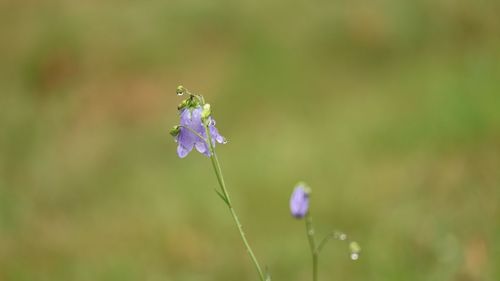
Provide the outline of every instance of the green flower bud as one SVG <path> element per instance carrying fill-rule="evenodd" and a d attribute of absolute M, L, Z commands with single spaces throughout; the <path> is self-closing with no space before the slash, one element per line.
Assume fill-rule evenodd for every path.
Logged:
<path fill-rule="evenodd" d="M 210 103 L 209 105 L 208 103 L 203 105 L 203 108 L 201 116 L 202 120 L 207 120 L 207 119 L 211 114 L 211 110 Z"/>
<path fill-rule="evenodd" d="M 349 247 L 352 253 L 353 252 L 359 253 L 361 250 L 361 248 L 357 242 L 353 241 L 351 243 L 350 241 Z"/>
<path fill-rule="evenodd" d="M 180 126 L 177 125 L 175 126 L 170 130 L 170 134 L 174 137 L 178 136 L 180 132 Z"/>

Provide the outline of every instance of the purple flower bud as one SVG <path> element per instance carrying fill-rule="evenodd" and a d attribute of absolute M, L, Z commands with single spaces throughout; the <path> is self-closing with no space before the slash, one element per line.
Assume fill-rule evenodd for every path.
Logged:
<path fill-rule="evenodd" d="M 290 200 L 290 206 L 291 214 L 296 218 L 301 219 L 307 214 L 309 206 L 309 192 L 310 194 L 309 188 L 302 184 L 300 184 L 295 187 Z"/>
<path fill-rule="evenodd" d="M 195 107 L 185 107 L 180 110 L 180 129 L 175 139 L 178 144 L 177 151 L 179 157 L 182 158 L 186 157 L 194 147 L 199 152 L 207 156 L 210 156 L 210 149 L 204 139 L 207 139 L 205 128 L 202 119 L 202 106 L 197 106 Z M 215 121 L 209 116 L 207 120 L 211 139 L 214 146 L 216 142 L 225 143 L 225 139 L 220 135 L 215 127 Z M 203 139 L 199 137 L 203 137 Z"/>

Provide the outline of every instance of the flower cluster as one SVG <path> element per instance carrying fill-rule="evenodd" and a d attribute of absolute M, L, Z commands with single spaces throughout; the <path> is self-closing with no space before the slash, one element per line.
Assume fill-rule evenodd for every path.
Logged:
<path fill-rule="evenodd" d="M 180 125 L 174 127 L 171 131 L 171 133 L 174 137 L 177 144 L 177 153 L 180 158 L 186 157 L 192 150 L 194 148 L 199 152 L 209 157 L 210 157 L 212 148 L 215 147 L 216 142 L 224 144 L 226 142 L 225 138 L 221 136 L 215 126 L 216 122 L 211 115 L 210 105 L 205 103 L 202 97 L 189 94 L 189 98 L 183 101 L 178 107 L 180 119 Z M 209 136 L 207 136 L 207 132 L 209 132 Z M 209 141 L 209 140 L 211 140 L 211 146 Z"/>

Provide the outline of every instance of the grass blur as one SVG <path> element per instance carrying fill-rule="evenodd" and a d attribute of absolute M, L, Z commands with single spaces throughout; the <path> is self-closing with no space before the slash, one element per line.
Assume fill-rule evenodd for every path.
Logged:
<path fill-rule="evenodd" d="M 179 83 L 204 96 L 211 103 L 220 132 L 231 141 L 217 150 L 233 200 L 259 261 L 269 267 L 274 280 L 310 281 L 310 260 L 303 222 L 292 219 L 288 211 L 289 196 L 295 183 L 303 179 L 313 187 L 312 212 L 319 235 L 334 229 L 345 231 L 364 248 L 359 262 L 348 260 L 348 246 L 336 240 L 326 246 L 320 261 L 320 280 L 500 280 L 500 47 L 499 1 L 446 0 L 430 1 L 226 1 L 44 1 L 0 1 L 0 274 L 0 280 L 16 281 L 39 280 L 182 280 L 258 280 L 225 206 L 213 191 L 217 184 L 208 159 L 196 153 L 178 160 L 169 130 L 177 121 L 175 88 Z"/>

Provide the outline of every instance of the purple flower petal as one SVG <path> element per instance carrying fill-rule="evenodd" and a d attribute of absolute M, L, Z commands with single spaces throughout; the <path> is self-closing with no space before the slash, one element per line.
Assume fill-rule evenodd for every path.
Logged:
<path fill-rule="evenodd" d="M 203 142 L 196 142 L 195 145 L 196 150 L 201 153 L 206 153 L 206 152 L 208 149 L 205 143 Z"/>
<path fill-rule="evenodd" d="M 185 148 L 183 145 L 179 144 L 177 148 L 177 152 L 179 157 L 182 158 L 186 157 L 188 154 L 192 149 L 192 146 L 191 149 Z"/>
<path fill-rule="evenodd" d="M 210 126 L 210 133 L 213 140 L 221 144 L 225 142 L 225 138 L 220 135 L 216 127 L 214 126 Z"/>
<path fill-rule="evenodd" d="M 193 147 L 199 152 L 207 156 L 210 156 L 210 150 L 204 139 L 207 138 L 206 131 L 202 121 L 202 107 L 199 106 L 194 108 L 183 108 L 180 112 L 180 123 L 181 127 L 179 133 L 176 138 L 176 142 L 178 143 L 178 155 L 182 158 L 186 157 L 193 148 Z M 225 143 L 225 139 L 219 133 L 215 126 L 215 120 L 211 117 L 209 117 L 209 130 L 213 145 L 215 146 L 216 142 L 221 143 Z M 204 138 L 200 138 L 200 136 Z"/>

